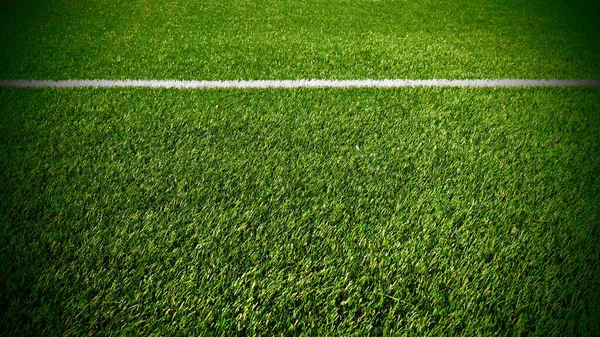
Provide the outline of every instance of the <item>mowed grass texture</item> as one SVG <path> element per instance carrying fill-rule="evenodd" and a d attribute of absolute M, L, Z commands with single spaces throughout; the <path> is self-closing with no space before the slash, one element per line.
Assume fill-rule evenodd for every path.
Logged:
<path fill-rule="evenodd" d="M 490 89 L 222 90 L 200 91 L 146 90 L 100 90 L 4 89 L 0 91 L 1 183 L 0 330 L 9 335 L 79 335 L 97 334 L 166 335 L 381 335 L 502 335 L 591 336 L 600 334 L 599 234 L 600 194 L 600 98 L 598 89 Z"/>
<path fill-rule="evenodd" d="M 421 79 L 434 78 L 533 78 L 600 79 L 600 44 L 598 6 L 589 4 L 572 5 L 572 1 L 552 0 L 442 0 L 405 1 L 401 0 L 221 0 L 216 1 L 184 0 L 4 0 L 0 6 L 0 79 L 201 79 L 207 80 L 315 78 L 326 79 L 399 78 Z"/>

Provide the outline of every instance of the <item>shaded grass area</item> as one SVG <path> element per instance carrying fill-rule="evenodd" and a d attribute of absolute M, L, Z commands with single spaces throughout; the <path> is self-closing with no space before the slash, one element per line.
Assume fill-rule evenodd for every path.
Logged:
<path fill-rule="evenodd" d="M 4 90 L 0 91 L 1 232 L 0 237 L 0 329 L 10 335 L 25 333 L 36 335 L 105 333 L 158 334 L 318 334 L 513 335 L 524 334 L 584 336 L 600 334 L 599 293 L 600 101 L 597 89 L 480 89 L 171 91 L 167 90 Z"/>
<path fill-rule="evenodd" d="M 588 24 L 591 10 L 560 0 L 512 0 L 508 1 L 464 0 L 425 1 L 371 0 L 263 0 L 257 1 L 115 0 L 78 1 L 66 0 L 7 0 L 0 3 L 0 79 L 96 79 L 153 78 L 199 79 L 392 78 L 600 78 L 600 38 L 594 26 Z"/>

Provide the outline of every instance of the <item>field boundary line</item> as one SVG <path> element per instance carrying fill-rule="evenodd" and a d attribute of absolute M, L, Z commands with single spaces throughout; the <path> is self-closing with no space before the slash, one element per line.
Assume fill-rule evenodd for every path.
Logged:
<path fill-rule="evenodd" d="M 485 87 L 489 88 L 516 87 L 600 87 L 600 80 L 538 79 L 418 79 L 414 80 L 408 79 L 373 79 L 351 80 L 306 79 L 286 80 L 136 80 L 132 79 L 118 80 L 101 79 L 97 80 L 0 80 L 0 87 L 69 88 L 124 88 L 129 87 L 152 88 L 201 89 L 232 88 L 247 89 L 288 88 L 392 88 L 415 87 Z"/>

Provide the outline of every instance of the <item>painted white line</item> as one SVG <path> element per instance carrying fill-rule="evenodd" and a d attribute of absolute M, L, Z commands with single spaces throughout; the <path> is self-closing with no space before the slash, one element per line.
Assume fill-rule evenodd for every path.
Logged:
<path fill-rule="evenodd" d="M 63 80 L 59 81 L 47 80 L 0 80 L 0 87 L 39 87 L 66 88 L 116 88 L 131 87 L 154 88 L 199 89 L 224 88 L 359 88 L 363 87 L 384 88 L 419 87 L 560 87 L 600 87 L 600 80 L 571 80 L 549 79 L 467 79 L 463 80 L 445 79 L 412 80 L 404 79 L 393 79 L 335 80 L 311 79 L 283 80 L 227 80 L 223 81 L 197 80 L 108 80 Z"/>

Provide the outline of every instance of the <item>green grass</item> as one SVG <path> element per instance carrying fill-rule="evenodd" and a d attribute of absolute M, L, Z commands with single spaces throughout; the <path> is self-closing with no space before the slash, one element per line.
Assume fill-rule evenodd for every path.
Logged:
<path fill-rule="evenodd" d="M 592 336 L 600 334 L 599 230 L 600 210 L 600 96 L 597 89 L 227 90 L 194 91 L 154 90 L 96 90 L 4 89 L 0 91 L 1 181 L 0 330 L 10 335 L 74 335 L 99 334 L 172 335 L 291 334 L 379 335 L 522 335 Z"/>
<path fill-rule="evenodd" d="M 600 90 L 596 88 L 445 89 L 165 90 L 137 89 L 0 89 L 0 336 L 91 335 L 231 335 L 600 336 Z M 368 0 L 204 0 L 8 0 L 0 2 L 0 79 L 200 79 L 529 78 L 600 79 L 600 44 L 598 6 L 582 0 L 450 0 L 436 1 Z"/>
<path fill-rule="evenodd" d="M 206 1 L 173 0 L 4 0 L 0 8 L 0 79 L 11 79 L 165 78 L 186 79 L 405 78 L 600 78 L 600 38 L 594 6 L 557 0 L 435 0 L 414 1 L 392 0 L 233 0 Z"/>

